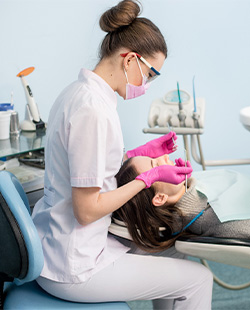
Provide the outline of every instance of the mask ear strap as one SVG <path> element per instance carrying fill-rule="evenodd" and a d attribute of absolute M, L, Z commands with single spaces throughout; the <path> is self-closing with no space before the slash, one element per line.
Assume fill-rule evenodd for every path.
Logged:
<path fill-rule="evenodd" d="M 127 73 L 124 67 L 124 71 L 126 78 L 128 84 L 129 84 L 128 79 Z"/>
<path fill-rule="evenodd" d="M 136 58 L 141 74 L 143 78 L 143 73 L 141 68 L 137 55 Z"/>

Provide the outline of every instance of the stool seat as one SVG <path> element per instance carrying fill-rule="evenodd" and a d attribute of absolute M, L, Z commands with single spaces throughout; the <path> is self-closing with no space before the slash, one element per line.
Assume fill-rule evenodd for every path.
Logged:
<path fill-rule="evenodd" d="M 6 286 L 5 293 L 4 310 L 12 310 L 16 309 L 20 310 L 27 309 L 33 310 L 46 309 L 67 309 L 98 310 L 126 310 L 130 309 L 128 305 L 124 302 L 88 303 L 80 303 L 62 300 L 57 298 L 50 295 L 41 288 L 36 282 L 37 281 L 32 281 L 19 286 L 12 284 Z"/>

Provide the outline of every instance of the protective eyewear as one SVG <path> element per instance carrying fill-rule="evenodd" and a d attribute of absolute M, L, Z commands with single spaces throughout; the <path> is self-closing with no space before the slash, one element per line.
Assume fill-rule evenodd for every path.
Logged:
<path fill-rule="evenodd" d="M 138 58 L 150 69 L 149 73 L 147 77 L 147 83 L 150 82 L 151 82 L 155 79 L 160 75 L 160 72 L 159 72 L 145 60 L 142 56 L 137 53 L 135 53 Z M 127 53 L 124 53 L 120 54 L 120 56 L 125 57 L 129 54 Z"/>

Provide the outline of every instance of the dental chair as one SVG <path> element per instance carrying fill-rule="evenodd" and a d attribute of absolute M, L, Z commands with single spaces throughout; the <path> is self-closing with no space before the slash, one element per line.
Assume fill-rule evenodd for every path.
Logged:
<path fill-rule="evenodd" d="M 188 236 L 183 236 L 176 240 L 175 247 L 177 251 L 186 255 L 199 258 L 206 267 L 210 269 L 207 260 L 228 265 L 236 266 L 244 268 L 250 269 L 250 240 L 242 239 L 225 238 L 211 237 L 204 237 L 193 235 Z M 132 239 L 124 222 L 118 219 L 114 218 L 109 228 L 109 232 L 114 235 L 132 241 Z M 224 282 L 220 279 L 214 275 L 214 281 L 221 286 L 228 289 L 234 290 L 238 290 L 249 287 L 250 283 L 246 283 L 239 285 L 231 285 Z"/>
<path fill-rule="evenodd" d="M 183 136 L 183 145 L 188 160 L 191 160 L 191 156 L 205 171 L 207 167 L 229 166 L 234 165 L 250 165 L 250 158 L 242 159 L 205 160 L 203 153 L 200 136 L 204 133 L 205 117 L 205 107 L 206 105 L 205 98 L 196 98 L 195 93 L 194 77 L 193 79 L 193 98 L 187 91 L 178 89 L 167 92 L 164 97 L 155 99 L 151 104 L 148 116 L 148 128 L 143 129 L 144 134 L 166 134 L 172 130 L 178 135 Z M 250 269 L 250 240 L 231 239 L 210 237 L 188 236 L 178 238 L 175 243 L 175 247 L 177 251 L 190 256 L 200 258 L 202 263 L 209 268 L 209 266 L 206 260 Z M 131 240 L 127 230 L 123 223 L 115 220 L 111 225 L 110 232 L 114 234 Z M 246 107 L 240 111 L 240 120 L 245 128 L 250 131 L 250 107 Z M 236 290 L 245 288 L 250 286 L 250 283 L 234 286 L 223 282 L 214 275 L 214 281 L 221 286 L 228 289 Z M 188 138 L 190 138 L 191 148 L 189 147 Z"/>
<path fill-rule="evenodd" d="M 41 243 L 37 232 L 30 215 L 30 209 L 27 197 L 18 179 L 12 173 L 5 171 L 1 171 L 0 174 L 0 267 L 0 309 L 70 309 L 99 310 L 106 309 L 123 310 L 130 309 L 126 302 L 87 303 L 77 303 L 61 300 L 50 295 L 39 287 L 35 280 L 40 274 L 43 267 L 43 253 Z"/>

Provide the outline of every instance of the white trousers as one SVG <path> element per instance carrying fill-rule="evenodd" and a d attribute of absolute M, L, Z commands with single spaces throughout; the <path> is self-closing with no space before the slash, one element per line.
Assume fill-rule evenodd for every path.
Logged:
<path fill-rule="evenodd" d="M 37 279 L 38 284 L 49 293 L 59 298 L 72 301 L 81 302 L 129 301 L 140 300 L 153 300 L 154 310 L 202 310 L 211 310 L 211 305 L 213 280 L 212 273 L 205 267 L 199 263 L 188 260 L 164 256 L 176 256 L 173 249 L 154 255 L 148 254 L 134 247 L 130 252 L 124 255 L 113 263 L 99 272 L 83 283 L 72 284 L 56 282 L 41 277 Z M 136 252 L 141 254 L 134 254 Z"/>

